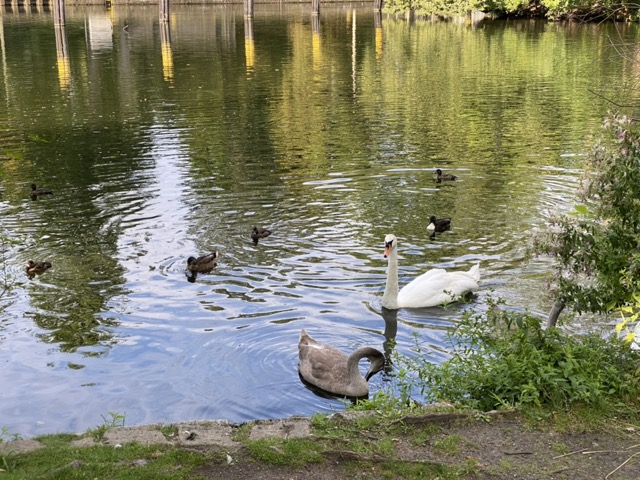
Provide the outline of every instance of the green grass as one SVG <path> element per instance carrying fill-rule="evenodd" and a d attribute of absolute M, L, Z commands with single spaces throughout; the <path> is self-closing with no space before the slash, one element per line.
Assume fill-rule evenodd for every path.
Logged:
<path fill-rule="evenodd" d="M 208 462 L 216 461 L 215 457 L 197 452 L 181 450 L 175 447 L 157 446 L 144 446 L 137 444 L 127 444 L 119 448 L 108 446 L 83 447 L 75 448 L 70 445 L 68 435 L 39 437 L 48 447 L 27 454 L 7 456 L 9 468 L 0 474 L 3 480 L 43 479 L 48 478 L 71 480 L 81 480 L 97 478 L 107 478 L 115 480 L 137 480 L 156 479 L 177 480 L 198 478 L 192 474 L 193 470 Z M 221 453 L 217 461 L 223 461 Z"/>
<path fill-rule="evenodd" d="M 473 478 L 473 474 L 477 471 L 477 467 L 474 462 L 470 462 L 457 466 L 452 466 L 429 462 L 417 462 L 387 461 L 382 463 L 366 462 L 351 462 L 347 469 L 350 478 L 359 479 L 368 479 L 374 476 L 392 480 L 400 479 L 409 480 L 422 480 L 427 479 L 450 480 L 458 480 L 466 478 Z"/>
<path fill-rule="evenodd" d="M 232 440 L 239 442 L 244 442 L 248 441 L 252 429 L 252 425 L 249 421 L 235 428 L 232 434 Z"/>
<path fill-rule="evenodd" d="M 172 440 L 170 439 L 178 438 L 177 437 L 179 433 L 178 428 L 176 425 L 170 424 L 168 425 L 159 425 L 158 429 L 164 436 L 167 440 Z"/>
<path fill-rule="evenodd" d="M 272 438 L 253 441 L 248 442 L 247 446 L 252 457 L 270 465 L 298 467 L 311 463 L 321 462 L 324 458 L 321 454 L 321 446 L 316 442 L 305 439 L 291 439 Z"/>
<path fill-rule="evenodd" d="M 236 451 L 230 453 L 235 462 L 245 462 L 296 469 L 323 469 L 323 463 L 343 452 L 353 460 L 343 461 L 340 467 L 354 479 L 382 478 L 399 479 L 438 478 L 444 480 L 472 480 L 481 472 L 499 475 L 524 472 L 528 468 L 535 474 L 540 465 L 522 465 L 510 459 L 488 466 L 479 466 L 475 460 L 455 460 L 469 450 L 469 439 L 457 433 L 446 435 L 447 427 L 436 423 L 421 423 L 403 424 L 383 419 L 378 423 L 372 422 L 370 417 L 350 420 L 340 416 L 330 417 L 318 415 L 312 419 L 314 437 L 301 439 L 273 438 L 250 441 L 252 422 L 237 427 L 233 438 L 241 444 Z M 227 467 L 227 452 L 222 449 L 201 452 L 195 449 L 169 445 L 149 446 L 126 444 L 119 448 L 109 445 L 77 447 L 72 444 L 79 436 L 72 434 L 58 434 L 35 438 L 46 448 L 28 453 L 0 455 L 0 480 L 35 479 L 80 479 L 107 478 L 116 480 L 161 479 L 198 479 L 198 472 L 208 467 L 218 475 Z M 605 426 L 613 431 L 624 432 L 624 427 L 639 422 L 640 414 L 636 412 L 634 417 L 622 415 L 617 423 L 602 419 L 603 411 L 585 407 L 574 412 L 538 411 L 543 420 L 523 424 L 525 416 L 513 413 L 527 429 L 556 431 L 553 426 L 574 426 L 573 432 L 583 432 L 583 428 L 599 419 L 593 430 L 601 429 Z M 433 450 L 432 460 L 400 460 L 408 445 Z M 550 446 L 558 454 L 566 453 L 568 447 L 563 443 L 557 442 Z M 158 426 L 167 435 L 172 435 L 177 426 Z M 485 419 L 469 414 L 469 422 L 485 423 Z M 411 408 L 411 416 L 428 412 Z M 616 412 L 608 412 L 610 419 Z M 5 430 L 5 438 L 11 437 Z"/>
<path fill-rule="evenodd" d="M 569 453 L 569 449 L 566 444 L 565 444 L 561 442 L 553 442 L 551 446 L 551 450 L 556 453 L 560 454 L 564 454 Z"/>
<path fill-rule="evenodd" d="M 411 436 L 411 441 L 413 445 L 420 446 L 426 445 L 432 440 L 434 436 L 440 433 L 441 429 L 439 426 L 432 424 L 426 424 L 423 428 L 419 429 L 415 429 L 415 433 Z"/>
<path fill-rule="evenodd" d="M 440 439 L 434 440 L 433 445 L 435 451 L 447 455 L 454 455 L 459 453 L 461 443 L 465 440 L 459 435 L 450 435 Z"/>
<path fill-rule="evenodd" d="M 125 416 L 116 412 L 109 412 L 109 418 L 102 415 L 103 420 L 103 424 L 96 427 L 87 431 L 93 437 L 96 442 L 101 442 L 105 439 L 105 435 L 108 430 L 112 428 L 123 427 L 125 426 Z"/>

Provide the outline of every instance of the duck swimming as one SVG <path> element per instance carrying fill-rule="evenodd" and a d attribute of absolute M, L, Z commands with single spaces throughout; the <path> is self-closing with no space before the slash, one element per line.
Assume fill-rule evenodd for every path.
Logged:
<path fill-rule="evenodd" d="M 38 188 L 36 184 L 32 182 L 31 186 L 31 190 L 30 193 L 32 196 L 43 195 L 53 194 L 53 191 L 48 189 L 42 188 Z"/>
<path fill-rule="evenodd" d="M 268 237 L 272 232 L 269 230 L 265 228 L 260 228 L 254 227 L 252 233 L 251 232 L 251 237 L 253 240 L 254 244 L 258 244 L 259 239 Z"/>
<path fill-rule="evenodd" d="M 210 254 L 204 256 L 196 257 L 198 258 L 192 256 L 187 259 L 187 268 L 190 272 L 199 273 L 208 273 L 212 271 L 217 265 L 215 261 L 219 256 L 218 252 L 215 251 Z"/>
<path fill-rule="evenodd" d="M 26 265 L 26 273 L 31 277 L 37 274 L 41 274 L 53 266 L 51 263 L 46 261 L 42 262 L 34 262 L 33 260 L 29 260 Z"/>
<path fill-rule="evenodd" d="M 387 280 L 382 300 L 382 306 L 388 309 L 431 307 L 449 303 L 457 299 L 464 294 L 479 288 L 478 283 L 480 279 L 479 263 L 473 266 L 466 272 L 449 272 L 443 269 L 431 269 L 416 278 L 398 291 L 398 273 L 397 240 L 396 235 L 390 234 L 385 237 L 385 246 L 384 255 L 388 260 Z"/>
<path fill-rule="evenodd" d="M 441 169 L 437 168 L 436 171 L 437 176 L 436 180 L 437 182 L 446 181 L 454 181 L 458 179 L 458 176 L 451 174 L 444 174 Z"/>
<path fill-rule="evenodd" d="M 451 229 L 451 218 L 436 218 L 436 216 L 431 216 L 429 225 L 427 226 L 427 230 L 431 232 L 436 232 L 440 233 Z"/>
<path fill-rule="evenodd" d="M 356 350 L 348 357 L 337 348 L 317 342 L 304 329 L 300 331 L 299 347 L 299 373 L 304 381 L 327 392 L 337 395 L 355 398 L 368 397 L 369 390 L 368 381 L 370 377 L 385 367 L 385 356 L 379 351 L 370 347 L 362 347 Z M 360 374 L 358 363 L 363 357 L 370 360 L 370 366 L 365 378 Z"/>

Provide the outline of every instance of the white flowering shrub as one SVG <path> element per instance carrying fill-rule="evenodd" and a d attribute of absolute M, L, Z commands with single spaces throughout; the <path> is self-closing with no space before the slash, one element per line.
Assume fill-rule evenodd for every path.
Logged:
<path fill-rule="evenodd" d="M 613 310 L 637 306 L 640 292 L 640 130 L 636 122 L 625 116 L 611 114 L 605 121 L 604 126 L 607 134 L 604 139 L 597 143 L 588 157 L 578 193 L 579 204 L 571 214 L 557 215 L 550 218 L 548 227 L 533 236 L 532 251 L 536 254 L 551 255 L 555 260 L 552 286 L 555 297 L 578 313 L 584 312 L 603 313 Z"/>

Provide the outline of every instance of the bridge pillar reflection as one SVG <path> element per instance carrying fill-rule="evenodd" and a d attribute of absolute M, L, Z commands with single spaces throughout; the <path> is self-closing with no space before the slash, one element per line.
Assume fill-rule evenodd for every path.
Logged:
<path fill-rule="evenodd" d="M 159 0 L 159 19 L 160 23 L 167 23 L 170 21 L 169 4 L 169 0 Z"/>
<path fill-rule="evenodd" d="M 253 18 L 254 16 L 254 0 L 244 0 L 244 17 L 247 18 Z"/>
<path fill-rule="evenodd" d="M 65 11 L 64 0 L 53 0 L 52 3 L 53 10 L 54 26 L 62 26 L 66 25 L 66 18 Z"/>

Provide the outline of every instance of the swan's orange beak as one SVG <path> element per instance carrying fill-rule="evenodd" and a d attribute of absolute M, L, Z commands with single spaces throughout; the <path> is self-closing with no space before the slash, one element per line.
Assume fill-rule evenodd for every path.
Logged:
<path fill-rule="evenodd" d="M 389 256 L 391 248 L 391 244 L 389 243 L 390 244 L 385 244 L 384 254 L 384 258 L 387 258 Z"/>

